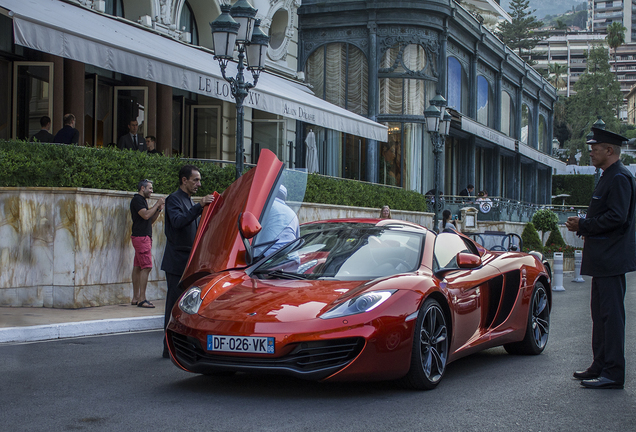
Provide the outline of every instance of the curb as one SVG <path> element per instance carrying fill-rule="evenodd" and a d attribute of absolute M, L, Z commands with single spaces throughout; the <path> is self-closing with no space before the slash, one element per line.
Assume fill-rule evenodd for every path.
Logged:
<path fill-rule="evenodd" d="M 164 320 L 164 316 L 149 316 L 147 317 L 125 318 L 84 321 L 42 325 L 23 327 L 18 327 L 0 328 L 0 343 L 30 342 L 78 337 L 149 330 L 163 329 Z"/>

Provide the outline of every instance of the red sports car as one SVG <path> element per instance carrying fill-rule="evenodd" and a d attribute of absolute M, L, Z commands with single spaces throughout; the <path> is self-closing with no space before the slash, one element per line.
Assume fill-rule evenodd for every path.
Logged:
<path fill-rule="evenodd" d="M 244 372 L 286 374 L 308 379 L 329 381 L 401 379 L 408 388 L 431 389 L 438 385 L 450 361 L 501 344 L 509 353 L 540 354 L 548 341 L 551 302 L 550 273 L 538 255 L 511 251 L 489 251 L 464 235 L 453 232 L 435 233 L 415 224 L 398 220 L 356 219 L 319 221 L 298 226 L 297 212 L 305 192 L 306 174 L 285 169 L 271 152 L 263 150 L 258 165 L 230 186 L 203 214 L 190 260 L 181 282 L 184 293 L 173 311 L 166 335 L 173 363 L 186 371 L 205 374 Z"/>

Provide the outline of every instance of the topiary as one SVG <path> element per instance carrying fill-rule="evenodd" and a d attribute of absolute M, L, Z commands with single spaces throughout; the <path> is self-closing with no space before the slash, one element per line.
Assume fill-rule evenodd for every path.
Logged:
<path fill-rule="evenodd" d="M 541 239 L 543 242 L 543 234 L 546 232 L 556 230 L 558 229 L 558 216 L 552 211 L 548 209 L 540 209 L 535 212 L 532 218 L 532 222 L 536 230 L 541 231 Z"/>
<path fill-rule="evenodd" d="M 546 242 L 545 246 L 550 248 L 553 249 L 556 247 L 562 247 L 566 246 L 566 244 L 563 238 L 559 229 L 558 228 L 551 231 Z"/>
<path fill-rule="evenodd" d="M 523 244 L 524 251 L 530 251 L 534 250 L 539 252 L 543 252 L 543 246 L 537 230 L 532 222 L 528 222 L 525 226 L 521 236 Z"/>

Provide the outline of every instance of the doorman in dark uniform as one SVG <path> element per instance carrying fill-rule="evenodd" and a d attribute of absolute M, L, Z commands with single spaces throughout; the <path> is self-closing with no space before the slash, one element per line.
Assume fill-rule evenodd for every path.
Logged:
<path fill-rule="evenodd" d="M 591 301 L 593 363 L 588 369 L 574 372 L 574 378 L 580 379 L 583 387 L 598 389 L 623 389 L 625 376 L 625 315 L 624 300 L 626 288 L 625 273 L 636 270 L 636 235 L 635 224 L 636 184 L 631 172 L 620 162 L 620 148 L 628 139 L 617 134 L 597 128 L 592 128 L 593 138 L 586 142 L 591 146 L 590 157 L 593 165 L 604 170 L 595 190 L 585 218 L 569 217 L 566 223 L 567 228 L 584 237 L 584 245 L 581 270 L 581 274 L 592 276 Z"/>

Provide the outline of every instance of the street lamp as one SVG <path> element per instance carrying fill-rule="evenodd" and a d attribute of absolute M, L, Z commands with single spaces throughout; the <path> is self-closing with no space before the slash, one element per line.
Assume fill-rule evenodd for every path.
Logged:
<path fill-rule="evenodd" d="M 439 211 L 441 210 L 440 191 L 442 182 L 441 175 L 441 155 L 444 149 L 445 137 L 449 135 L 451 123 L 451 116 L 446 110 L 447 103 L 444 97 L 439 94 L 430 100 L 430 105 L 425 109 L 424 114 L 426 121 L 426 128 L 431 137 L 433 145 L 434 161 L 434 187 L 435 193 L 433 229 L 437 231 L 438 229 Z"/>
<path fill-rule="evenodd" d="M 270 38 L 259 29 L 260 20 L 255 20 L 257 10 L 246 0 L 239 0 L 232 6 L 225 4 L 221 5 L 221 15 L 210 24 L 212 32 L 215 53 L 214 57 L 219 63 L 223 77 L 230 85 L 231 93 L 235 100 L 237 113 L 236 118 L 236 176 L 237 180 L 242 174 L 243 170 L 244 136 L 244 110 L 243 103 L 248 94 L 250 89 L 256 87 L 260 73 L 264 69 L 265 55 Z M 233 59 L 235 46 L 238 52 L 236 77 L 226 77 L 226 70 L 228 62 Z M 244 70 L 246 66 L 252 74 L 253 82 L 244 82 Z M 247 50 L 247 64 L 245 64 L 245 56 Z"/>

